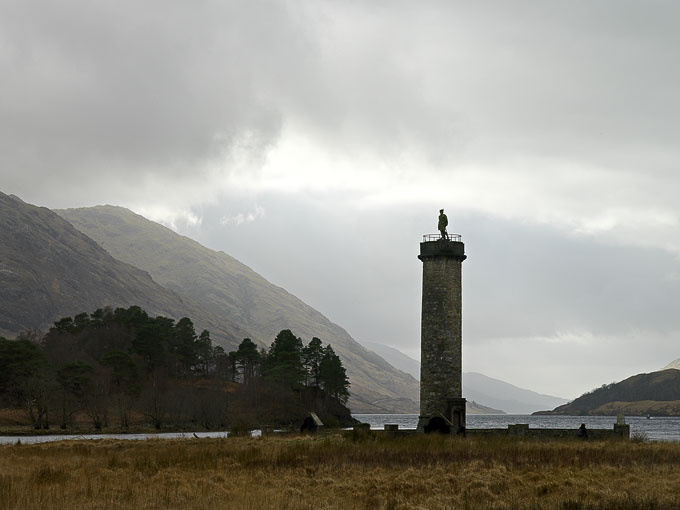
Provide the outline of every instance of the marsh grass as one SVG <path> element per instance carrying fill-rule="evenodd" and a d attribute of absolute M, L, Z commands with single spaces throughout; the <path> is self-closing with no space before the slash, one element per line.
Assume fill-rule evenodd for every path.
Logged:
<path fill-rule="evenodd" d="M 649 438 L 647 432 L 646 432 L 642 430 L 636 430 L 631 433 L 630 438 L 631 442 L 648 442 Z"/>
<path fill-rule="evenodd" d="M 377 437 L 355 439 L 336 435 L 317 437 L 283 437 L 128 441 L 64 442 L 45 444 L 0 447 L 0 508 L 140 508 L 327 509 L 502 509 L 668 509 L 680 507 L 680 444 L 613 442 L 544 442 L 502 438 L 462 439 L 420 436 L 401 438 Z"/>

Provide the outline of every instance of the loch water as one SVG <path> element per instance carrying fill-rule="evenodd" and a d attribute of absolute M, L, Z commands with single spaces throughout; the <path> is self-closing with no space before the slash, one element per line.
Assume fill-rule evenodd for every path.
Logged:
<path fill-rule="evenodd" d="M 142 433 L 120 434 L 83 434 L 79 435 L 67 434 L 49 434 L 30 436 L 0 436 L 0 444 L 32 444 L 52 442 L 66 440 L 91 440 L 114 439 L 128 440 L 169 439 L 211 438 L 225 438 L 229 436 L 227 431 L 204 432 L 183 432 L 161 433 Z M 260 434 L 252 434 L 255 436 Z"/>
<path fill-rule="evenodd" d="M 577 429 L 584 422 L 587 429 L 611 429 L 616 422 L 616 416 L 554 416 L 506 415 L 466 415 L 467 429 L 489 429 L 493 428 L 506 429 L 509 424 L 528 424 L 530 428 Z M 680 417 L 653 417 L 625 416 L 625 421 L 631 426 L 631 435 L 642 434 L 650 440 L 661 441 L 680 441 Z M 400 429 L 416 429 L 418 418 L 418 414 L 353 414 L 353 417 L 362 422 L 370 424 L 371 428 L 376 430 L 383 429 L 385 424 L 398 424 Z"/>

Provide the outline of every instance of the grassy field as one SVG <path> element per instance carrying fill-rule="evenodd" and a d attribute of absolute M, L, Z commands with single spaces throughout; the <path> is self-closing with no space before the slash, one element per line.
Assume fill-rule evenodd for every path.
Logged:
<path fill-rule="evenodd" d="M 37 445 L 0 446 L 0 508 L 63 508 L 150 508 L 311 509 L 520 509 L 680 509 L 680 444 L 617 442 L 543 442 L 504 438 L 468 439 L 423 436 L 356 440 L 351 436 L 334 435 L 323 437 L 287 437 L 130 441 L 65 442 Z"/>

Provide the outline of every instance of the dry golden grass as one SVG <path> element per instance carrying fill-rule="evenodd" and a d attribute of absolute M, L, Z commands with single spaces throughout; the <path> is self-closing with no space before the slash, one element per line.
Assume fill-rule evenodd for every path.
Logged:
<path fill-rule="evenodd" d="M 310 509 L 521 509 L 680 509 L 680 444 L 613 442 L 539 442 L 496 438 L 466 439 L 431 437 L 383 438 L 359 441 L 338 435 L 314 438 L 291 437 L 130 441 L 65 442 L 37 445 L 0 446 L 0 508 L 107 508 L 151 508 Z"/>

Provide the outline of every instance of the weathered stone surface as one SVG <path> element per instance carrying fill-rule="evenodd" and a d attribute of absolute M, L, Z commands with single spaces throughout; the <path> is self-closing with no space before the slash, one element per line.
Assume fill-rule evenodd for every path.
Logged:
<path fill-rule="evenodd" d="M 423 263 L 421 339 L 420 414 L 418 429 L 422 430 L 432 417 L 444 416 L 456 426 L 465 426 L 465 408 L 461 393 L 462 389 L 462 291 L 461 280 L 462 262 L 466 259 L 463 242 L 439 240 L 420 243 L 421 253 L 419 257 Z"/>

